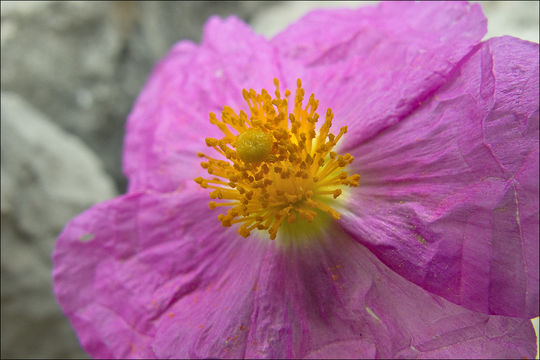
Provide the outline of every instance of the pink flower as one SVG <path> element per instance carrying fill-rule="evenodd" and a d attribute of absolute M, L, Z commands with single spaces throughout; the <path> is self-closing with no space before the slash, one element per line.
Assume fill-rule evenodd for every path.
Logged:
<path fill-rule="evenodd" d="M 536 352 L 536 338 L 529 319 L 538 316 L 539 84 L 539 45 L 507 36 L 480 42 L 487 28 L 480 6 L 460 3 L 393 3 L 353 10 L 314 11 L 268 42 L 239 20 L 211 18 L 206 25 L 201 46 L 182 40 L 156 67 L 128 119 L 123 168 L 129 179 L 128 194 L 95 206 L 71 221 L 60 236 L 53 256 L 55 291 L 62 309 L 70 319 L 85 350 L 93 357 L 178 358 L 218 357 L 231 358 L 365 358 L 413 357 L 434 358 L 532 358 Z M 283 88 L 294 88 L 299 77 L 307 94 L 315 94 L 322 114 L 328 107 L 334 111 L 332 130 L 348 126 L 338 149 L 355 157 L 348 172 L 360 175 L 359 185 L 334 203 L 341 216 L 322 225 L 320 232 L 299 231 L 289 245 L 260 231 L 244 238 L 237 234 L 238 224 L 225 228 L 216 218 L 222 211 L 208 209 L 208 192 L 192 180 L 209 177 L 197 153 L 210 153 L 204 138 L 222 138 L 224 134 L 207 120 L 209 112 L 220 113 L 224 106 L 250 114 L 241 89 L 272 90 L 275 77 Z"/>

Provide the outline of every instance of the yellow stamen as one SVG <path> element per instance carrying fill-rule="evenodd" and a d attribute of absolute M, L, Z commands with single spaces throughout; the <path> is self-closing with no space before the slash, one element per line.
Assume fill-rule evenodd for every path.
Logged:
<path fill-rule="evenodd" d="M 315 126 L 320 116 L 316 113 L 318 102 L 311 94 L 306 106 L 302 106 L 305 92 L 298 78 L 293 111 L 288 113 L 288 98 L 292 93 L 287 89 L 283 98 L 279 90 L 279 80 L 273 79 L 276 89 L 274 99 L 264 88 L 259 95 L 252 89 L 242 91 L 250 111 L 250 118 L 242 111 L 238 114 L 229 107 L 225 107 L 219 120 L 215 114 L 210 113 L 210 122 L 218 127 L 224 135 L 221 139 L 206 138 L 206 144 L 222 155 L 223 159 L 214 159 L 199 152 L 198 156 L 205 159 L 200 165 L 214 178 L 208 180 L 198 176 L 195 180 L 201 187 L 211 189 L 210 197 L 224 202 L 209 201 L 210 209 L 218 207 L 230 207 L 226 214 L 220 214 L 217 219 L 226 227 L 239 223 L 238 233 L 246 238 L 255 229 L 268 231 L 271 239 L 275 239 L 280 228 L 285 225 L 289 231 L 294 224 L 306 222 L 311 223 L 323 214 L 338 221 L 340 214 L 331 206 L 342 193 L 343 186 L 358 186 L 359 174 L 349 176 L 345 168 L 355 160 L 350 154 L 340 155 L 332 151 L 347 131 L 347 126 L 342 127 L 337 136 L 330 132 L 333 116 L 331 109 L 327 110 L 324 122 L 317 133 Z"/>

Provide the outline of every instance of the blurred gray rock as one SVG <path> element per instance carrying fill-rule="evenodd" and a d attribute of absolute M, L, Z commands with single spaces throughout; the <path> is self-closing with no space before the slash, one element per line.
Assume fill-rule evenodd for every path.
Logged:
<path fill-rule="evenodd" d="M 81 350 L 69 322 L 58 306 L 52 290 L 51 268 L 51 253 L 57 236 L 66 223 L 74 216 L 96 203 L 115 196 L 113 181 L 103 170 L 99 159 L 77 138 L 66 133 L 33 108 L 17 94 L 2 92 L 1 97 L 1 320 L 1 358 L 63 358 L 86 357 L 85 353 Z"/>
<path fill-rule="evenodd" d="M 271 2 L 205 2 L 199 1 L 177 2 L 146 2 L 124 1 L 100 2 L 65 2 L 61 1 L 15 2 L 2 1 L 1 6 L 2 33 L 1 42 L 1 89 L 15 92 L 21 95 L 69 133 L 79 136 L 103 161 L 107 172 L 112 175 L 120 191 L 125 189 L 126 181 L 121 171 L 121 154 L 125 120 L 136 97 L 157 60 L 164 56 L 173 44 L 182 39 L 200 40 L 203 24 L 211 14 L 224 15 L 233 14 L 249 21 L 255 12 L 270 5 Z"/>

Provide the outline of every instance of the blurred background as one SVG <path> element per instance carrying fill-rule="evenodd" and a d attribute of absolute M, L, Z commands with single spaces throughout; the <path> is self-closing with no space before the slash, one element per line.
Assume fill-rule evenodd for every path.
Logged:
<path fill-rule="evenodd" d="M 123 193 L 127 182 L 120 169 L 125 120 L 136 97 L 157 60 L 164 56 L 172 45 L 181 39 L 200 40 L 203 26 L 208 17 L 214 14 L 223 16 L 234 14 L 253 26 L 255 32 L 271 37 L 313 8 L 366 6 L 377 2 L 203 2 L 144 2 L 122 1 L 100 2 L 28 1 L 1 1 L 1 354 L 1 358 L 86 358 L 66 318 L 62 315 L 52 292 L 50 255 L 57 235 L 71 218 L 96 203 Z M 497 2 L 480 2 L 488 19 L 488 33 L 486 38 L 506 34 L 537 42 L 539 37 L 538 2 Z"/>

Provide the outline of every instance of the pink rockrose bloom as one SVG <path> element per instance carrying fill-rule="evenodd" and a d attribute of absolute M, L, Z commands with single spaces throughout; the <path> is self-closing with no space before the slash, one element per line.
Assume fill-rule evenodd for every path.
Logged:
<path fill-rule="evenodd" d="M 236 18 L 208 20 L 201 45 L 181 40 L 156 66 L 128 118 L 123 167 L 129 181 L 128 194 L 97 205 L 72 220 L 61 233 L 54 252 L 54 290 L 84 349 L 95 358 L 535 358 L 536 338 L 530 318 L 538 316 L 539 292 L 539 45 L 508 36 L 481 41 L 486 31 L 486 20 L 478 4 L 393 2 L 351 10 L 314 11 L 268 41 Z"/>

